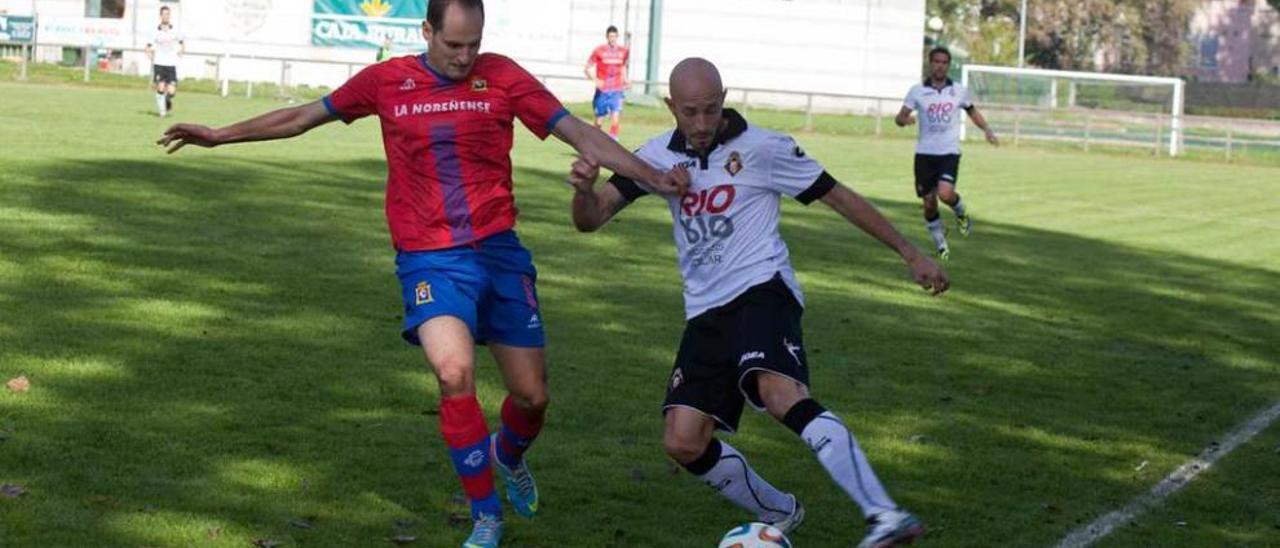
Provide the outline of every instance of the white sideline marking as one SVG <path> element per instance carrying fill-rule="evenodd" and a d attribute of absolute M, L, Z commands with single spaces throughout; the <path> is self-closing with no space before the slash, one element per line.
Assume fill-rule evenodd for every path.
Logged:
<path fill-rule="evenodd" d="M 1120 509 L 1106 514 L 1089 524 L 1076 529 L 1058 544 L 1056 548 L 1074 548 L 1088 546 L 1155 506 L 1184 487 L 1198 475 L 1211 467 L 1214 463 L 1257 435 L 1280 417 L 1280 400 L 1269 408 L 1256 415 L 1233 431 L 1225 435 L 1221 443 L 1215 443 L 1204 449 L 1197 457 L 1181 466 L 1168 475 L 1149 492 L 1137 497 Z"/>

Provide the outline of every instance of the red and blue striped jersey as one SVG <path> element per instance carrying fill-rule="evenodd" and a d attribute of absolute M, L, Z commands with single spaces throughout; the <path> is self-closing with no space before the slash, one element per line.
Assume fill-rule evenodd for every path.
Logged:
<path fill-rule="evenodd" d="M 511 155 L 516 117 L 540 139 L 544 139 L 569 111 L 536 79 L 508 57 L 487 53 L 479 55 L 468 78 L 456 82 L 438 73 L 427 64 L 425 55 L 399 57 L 364 69 L 322 100 L 331 114 L 347 123 L 372 114 L 380 118 L 388 170 L 385 207 L 393 244 L 400 252 L 442 249 L 472 243 L 514 227 L 517 213 L 513 195 Z"/>

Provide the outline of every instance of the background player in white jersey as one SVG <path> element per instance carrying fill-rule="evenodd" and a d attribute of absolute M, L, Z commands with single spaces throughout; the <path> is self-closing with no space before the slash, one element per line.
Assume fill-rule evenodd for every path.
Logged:
<path fill-rule="evenodd" d="M 725 93 L 718 71 L 709 61 L 695 58 L 681 61 L 671 73 L 669 105 L 678 127 L 646 143 L 636 155 L 652 165 L 690 178 L 688 195 L 668 197 L 684 288 L 687 324 L 664 400 L 666 452 L 677 462 L 740 507 L 788 532 L 799 526 L 805 512 L 797 499 L 762 480 L 735 449 L 713 436 L 714 430 L 735 431 L 745 402 L 772 415 L 804 440 L 836 483 L 861 507 L 868 524 L 862 546 L 884 547 L 913 540 L 925 532 L 922 522 L 895 504 L 873 472 L 857 442 L 841 420 L 810 396 L 808 366 L 801 333 L 803 298 L 778 228 L 781 196 L 789 196 L 805 204 L 820 200 L 900 254 L 917 282 L 937 295 L 949 287 L 945 272 L 902 237 L 873 206 L 832 177 L 788 136 L 748 125 L 739 113 L 722 109 Z M 580 231 L 596 230 L 637 197 L 653 193 L 641 184 L 616 174 L 597 190 L 594 185 L 600 171 L 594 164 L 578 159 L 568 179 L 575 188 L 573 218 Z"/>
<path fill-rule="evenodd" d="M 937 205 L 939 198 L 953 209 L 961 235 L 968 236 L 972 227 L 972 221 L 956 189 L 960 159 L 959 133 L 964 122 L 960 110 L 966 111 L 977 126 L 982 129 L 988 142 L 998 146 L 998 139 L 974 104 L 966 88 L 947 77 L 951 56 L 947 48 L 937 47 L 930 52 L 930 73 L 923 83 L 915 85 L 909 92 L 895 121 L 900 128 L 915 123 L 912 110 L 920 112 L 920 125 L 915 160 L 915 183 L 917 195 L 923 200 L 925 224 L 937 248 L 938 255 L 945 260 L 949 258 L 950 253 Z"/>
<path fill-rule="evenodd" d="M 185 50 L 184 37 L 171 25 L 171 11 L 168 5 L 160 8 L 160 22 L 151 40 L 147 43 L 146 52 L 153 65 L 153 86 L 156 96 L 157 111 L 160 117 L 165 117 L 173 108 L 172 101 L 177 89 L 177 79 L 176 68 Z"/>

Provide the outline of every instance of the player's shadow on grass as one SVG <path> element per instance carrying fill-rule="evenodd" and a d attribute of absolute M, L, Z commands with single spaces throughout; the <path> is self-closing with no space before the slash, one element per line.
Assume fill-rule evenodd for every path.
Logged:
<path fill-rule="evenodd" d="M 30 508 L 62 511 L 108 546 L 198 541 L 214 526 L 313 545 L 375 544 L 404 528 L 456 545 L 464 530 L 449 522 L 458 488 L 431 416 L 435 389 L 417 354 L 397 340 L 399 301 L 381 203 L 382 161 L 290 163 L 206 157 L 185 162 L 87 161 L 46 165 L 19 202 L 32 222 L 0 224 L 5 260 L 19 266 L 19 275 L 0 281 L 7 361 L 45 369 L 28 369 L 49 408 L 24 408 L 1 417 L 18 438 L 0 448 L 5 471 L 31 484 Z M 807 293 L 806 333 L 816 395 L 851 423 L 895 495 L 934 524 L 936 545 L 969 545 L 965 531 L 981 530 L 1019 545 L 1052 543 L 1075 524 L 1142 492 L 1159 478 L 1132 473 L 1141 461 L 1163 462 L 1198 449 L 1277 393 L 1273 272 L 1010 225 L 982 223 L 973 239 L 956 243 L 953 294 L 932 300 L 912 290 L 896 257 L 821 206 L 787 207 L 783 227 Z M 598 235 L 572 232 L 562 170 L 516 168 L 521 238 L 534 250 L 548 330 L 553 406 L 545 437 L 531 457 L 545 502 L 537 521 L 514 520 L 508 538 L 517 546 L 574 541 L 596 546 L 672 545 L 706 537 L 745 518 L 688 477 L 672 477 L 661 453 L 659 404 L 684 318 L 665 203 L 646 197 Z M 813 514 L 797 541 L 818 545 L 856 536 L 855 512 L 790 433 L 754 415 L 734 442 L 779 486 L 798 491 Z M 880 202 L 910 235 L 918 233 L 914 203 Z M 482 393 L 496 399 L 501 384 L 488 366 L 480 378 Z"/>

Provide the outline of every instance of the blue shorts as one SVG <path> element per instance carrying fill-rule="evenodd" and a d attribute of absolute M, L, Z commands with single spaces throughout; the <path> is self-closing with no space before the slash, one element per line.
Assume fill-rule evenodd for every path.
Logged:
<path fill-rule="evenodd" d="M 477 344 L 492 342 L 515 347 L 540 348 L 545 346 L 545 339 L 535 286 L 536 274 L 529 251 L 521 245 L 514 231 L 508 230 L 475 243 L 448 249 L 417 252 L 400 252 L 397 256 L 397 275 L 401 283 L 405 310 L 402 335 L 410 344 L 421 345 L 417 332 L 418 327 L 430 319 L 441 316 L 452 316 L 464 320 Z"/>
<path fill-rule="evenodd" d="M 593 106 L 596 117 L 603 117 L 616 112 L 621 113 L 623 106 L 625 92 L 620 90 L 607 92 L 597 89 L 593 99 Z"/>

